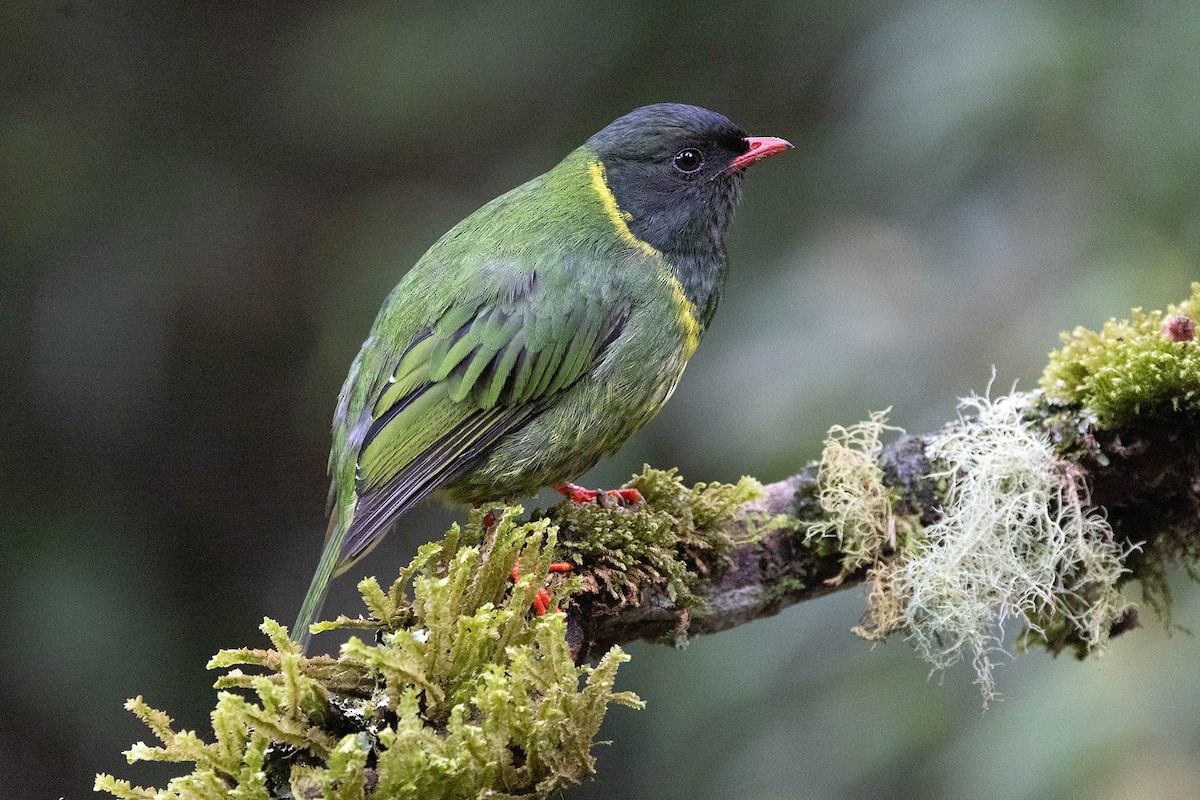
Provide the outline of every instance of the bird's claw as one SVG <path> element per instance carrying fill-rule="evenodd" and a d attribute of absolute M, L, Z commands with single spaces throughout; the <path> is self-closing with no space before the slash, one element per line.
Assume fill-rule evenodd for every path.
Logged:
<path fill-rule="evenodd" d="M 605 493 L 619 498 L 623 502 L 630 505 L 639 505 L 645 503 L 645 499 L 638 489 L 634 488 L 620 488 L 622 489 L 611 490 Z"/>
<path fill-rule="evenodd" d="M 582 487 L 572 483 L 564 483 L 553 488 L 574 504 L 579 505 L 598 502 L 599 496 L 604 495 L 618 498 L 622 503 L 629 505 L 636 505 L 644 503 L 644 498 L 637 488 L 625 488 L 613 490 L 595 490 Z"/>

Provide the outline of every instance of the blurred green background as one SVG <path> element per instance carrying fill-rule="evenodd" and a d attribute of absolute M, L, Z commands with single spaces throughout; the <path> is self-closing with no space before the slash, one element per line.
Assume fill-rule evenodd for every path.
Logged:
<path fill-rule="evenodd" d="M 816 2 L 413 5 L 396 3 L 104 3 L 64 0 L 0 10 L 0 362 L 3 366 L 0 596 L 4 677 L 0 684 L 0 794 L 7 798 L 87 797 L 96 770 L 160 785 L 173 769 L 125 765 L 120 750 L 150 735 L 120 704 L 138 694 L 204 732 L 215 678 L 202 665 L 220 647 L 255 643 L 264 614 L 291 623 L 315 563 L 322 534 L 328 423 L 341 379 L 386 292 L 439 234 L 487 199 L 546 169 L 609 120 L 650 101 L 687 101 L 722 111 L 753 133 L 791 138 L 797 150 L 753 170 L 730 243 L 731 275 L 720 313 L 671 404 L 652 425 L 584 482 L 616 485 L 644 462 L 681 468 L 689 480 L 780 479 L 817 454 L 825 428 L 891 405 L 893 423 L 924 432 L 953 417 L 956 396 L 984 388 L 995 364 L 998 388 L 1033 386 L 1060 329 L 1182 299 L 1197 272 L 1200 219 L 1200 7 L 1192 2 Z M 967 667 L 933 680 L 901 641 L 875 651 L 850 633 L 863 605 L 855 589 L 677 650 L 638 644 L 619 684 L 649 700 L 647 711 L 614 710 L 604 728 L 597 780 L 570 798 L 1174 798 L 1200 795 L 1200 642 L 1153 627 L 1116 640 L 1107 657 L 1081 664 L 1031 653 L 1000 671 L 1004 700 L 983 714 Z M 423 506 L 358 569 L 386 577 L 463 511 Z M 1178 623 L 1200 626 L 1200 595 L 1180 581 Z M 341 580 L 327 610 L 355 612 L 354 580 Z"/>

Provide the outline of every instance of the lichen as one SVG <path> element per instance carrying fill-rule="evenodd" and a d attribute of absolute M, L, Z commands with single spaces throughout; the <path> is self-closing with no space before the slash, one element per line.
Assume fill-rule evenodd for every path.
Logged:
<path fill-rule="evenodd" d="M 993 668 L 997 654 L 1003 653 L 1003 624 L 1015 617 L 1034 633 L 1045 631 L 1047 624 L 1066 625 L 1090 651 L 1104 647 L 1110 630 L 1129 606 L 1117 588 L 1125 557 L 1103 515 L 1089 505 L 1084 481 L 1077 468 L 1058 459 L 1047 437 L 1023 420 L 1028 396 L 1014 393 L 994 400 L 975 396 L 960 401 L 961 419 L 928 444 L 929 459 L 943 466 L 947 487 L 941 516 L 891 569 L 873 576 L 874 602 L 867 631 L 884 633 L 903 628 L 919 653 L 937 669 L 951 666 L 970 652 L 985 703 L 995 695 Z"/>
<path fill-rule="evenodd" d="M 1062 335 L 1063 347 L 1051 354 L 1040 383 L 1050 399 L 1067 404 L 1077 404 L 1093 413 L 1098 429 L 1115 429 L 1136 417 L 1169 412 L 1200 412 L 1200 343 L 1194 338 L 1194 322 L 1200 315 L 1200 282 L 1192 284 L 1190 298 L 1178 306 L 1171 306 L 1165 315 L 1160 311 L 1145 312 L 1139 308 L 1133 310 L 1130 319 L 1109 319 L 1099 333 L 1082 327 Z M 1192 336 L 1184 335 L 1191 322 Z"/>
<path fill-rule="evenodd" d="M 159 738 L 161 746 L 136 745 L 126 753 L 131 762 L 149 760 L 194 764 L 191 773 L 173 779 L 164 789 L 146 789 L 100 774 L 95 787 L 121 798 L 192 799 L 293 797 L 347 800 L 374 796 L 392 798 L 542 797 L 582 780 L 594 772 L 591 745 L 610 702 L 639 707 L 642 701 L 629 692 L 612 692 L 618 666 L 628 657 L 616 646 L 594 666 L 576 667 L 567 646 L 564 613 L 531 616 L 530 606 L 550 564 L 557 529 L 546 520 L 517 524 L 518 508 L 508 508 L 487 532 L 475 513 L 464 528 L 454 527 L 442 543 L 426 545 L 386 593 L 373 578 L 359 584 L 371 617 L 324 623 L 319 629 L 358 627 L 376 630 L 380 647 L 352 637 L 342 648 L 340 658 L 304 656 L 279 624 L 267 619 L 262 626 L 274 649 L 221 651 L 209 668 L 230 670 L 215 684 L 220 691 L 212 719 L 215 740 L 206 743 L 193 731 L 176 731 L 170 718 L 136 698 L 127 705 Z M 556 603 L 580 586 L 575 579 L 556 589 Z M 520 556 L 521 574 L 515 586 L 508 577 Z"/>
<path fill-rule="evenodd" d="M 865 610 L 862 623 L 852 629 L 853 633 L 873 643 L 881 642 L 894 632 L 903 629 L 905 623 L 906 605 L 907 598 L 901 596 L 895 587 L 895 575 L 901 559 L 880 560 L 867 571 L 866 580 L 868 591 Z"/>
<path fill-rule="evenodd" d="M 632 508 L 605 501 L 585 504 L 564 502 L 553 508 L 552 515 L 564 533 L 557 545 L 557 556 L 581 567 L 586 590 L 606 594 L 622 604 L 638 605 L 649 586 L 664 586 L 669 597 L 681 609 L 695 608 L 700 601 L 691 590 L 698 578 L 722 567 L 727 556 L 738 543 L 727 530 L 728 523 L 744 511 L 747 504 L 766 496 L 760 482 L 745 476 L 735 484 L 705 483 L 686 486 L 676 469 L 658 470 L 647 465 L 625 485 L 639 490 L 646 502 Z M 755 519 L 747 535 L 759 535 L 776 521 Z"/>
<path fill-rule="evenodd" d="M 819 502 L 823 518 L 807 527 L 806 541 L 830 536 L 838 542 L 843 572 L 849 575 L 863 565 L 875 563 L 887 549 L 895 549 L 896 543 L 892 491 L 884 484 L 884 472 L 878 461 L 883 448 L 880 436 L 887 430 L 904 432 L 885 423 L 889 409 L 871 413 L 869 418 L 847 428 L 837 424 L 828 431 L 818 469 Z"/>

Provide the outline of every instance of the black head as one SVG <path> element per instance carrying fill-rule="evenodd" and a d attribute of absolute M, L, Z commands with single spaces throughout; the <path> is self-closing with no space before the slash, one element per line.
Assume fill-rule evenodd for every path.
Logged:
<path fill-rule="evenodd" d="M 721 114 L 698 107 L 680 104 L 658 104 L 642 107 L 618 119 L 589 139 L 586 145 L 597 153 L 604 165 L 607 183 L 621 209 L 631 215 L 628 225 L 637 237 L 665 253 L 686 254 L 724 250 L 724 235 L 740 196 L 743 168 L 754 161 L 790 146 L 782 140 L 748 137 L 744 131 Z"/>

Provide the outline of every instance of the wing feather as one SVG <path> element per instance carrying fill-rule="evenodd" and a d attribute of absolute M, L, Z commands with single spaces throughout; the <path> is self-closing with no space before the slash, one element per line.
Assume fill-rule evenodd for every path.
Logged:
<path fill-rule="evenodd" d="M 358 500 L 354 519 L 346 534 L 337 571 L 343 571 L 368 552 L 379 541 L 392 521 L 415 503 L 471 466 L 472 457 L 477 455 L 513 424 L 531 412 L 532 408 L 509 408 L 488 412 L 477 412 L 421 454 L 403 471 L 393 476 L 377 490 L 365 494 Z"/>
<path fill-rule="evenodd" d="M 591 301 L 557 312 L 537 306 L 533 281 L 529 292 L 486 304 L 483 300 L 453 304 L 403 352 L 373 401 L 365 404 L 366 426 L 355 461 L 355 510 L 342 542 L 339 573 L 367 552 L 400 514 L 431 492 L 446 485 L 471 467 L 495 441 L 524 424 L 598 362 L 606 346 L 616 338 L 628 315 L 628 307 Z"/>
<path fill-rule="evenodd" d="M 478 394 L 478 401 L 481 407 L 487 409 L 496 405 L 499 401 L 503 389 L 513 372 L 523 348 L 524 338 L 522 332 L 518 330 L 514 335 L 512 340 L 495 356 L 490 380 L 485 383 L 480 381 L 485 390 Z"/>

